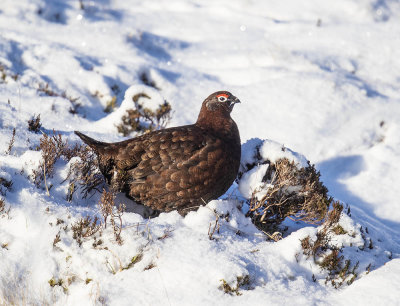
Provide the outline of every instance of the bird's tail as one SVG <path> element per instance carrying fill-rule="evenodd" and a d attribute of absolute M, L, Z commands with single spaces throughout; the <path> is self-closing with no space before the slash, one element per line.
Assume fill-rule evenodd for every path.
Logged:
<path fill-rule="evenodd" d="M 85 143 L 98 153 L 102 153 L 107 145 L 107 143 L 98 141 L 78 131 L 74 131 L 75 134 L 81 138 L 84 143 Z"/>
<path fill-rule="evenodd" d="M 80 137 L 84 143 L 91 147 L 98 156 L 99 157 L 98 162 L 99 169 L 106 179 L 110 184 L 113 173 L 112 169 L 114 161 L 113 160 L 112 154 L 110 154 L 110 144 L 108 143 L 98 141 L 78 131 L 74 131 L 76 135 Z"/>

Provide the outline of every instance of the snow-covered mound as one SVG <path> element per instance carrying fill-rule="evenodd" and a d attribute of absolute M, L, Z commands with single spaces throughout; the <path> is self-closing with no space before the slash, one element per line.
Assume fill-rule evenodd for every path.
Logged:
<path fill-rule="evenodd" d="M 239 174 L 240 178 L 239 183 L 239 190 L 245 198 L 250 199 L 253 195 L 257 197 L 262 197 L 262 187 L 266 184 L 263 180 L 270 165 L 275 163 L 281 159 L 288 159 L 289 161 L 294 163 L 297 168 L 304 168 L 308 166 L 308 160 L 302 155 L 289 149 L 275 141 L 269 140 L 263 140 L 256 138 L 248 140 L 242 147 L 241 166 L 239 170 Z M 258 190 L 261 190 L 255 194 L 253 193 Z"/>
<path fill-rule="evenodd" d="M 124 98 L 119 107 L 108 115 L 101 119 L 84 127 L 83 126 L 84 130 L 92 131 L 96 131 L 100 129 L 104 132 L 113 133 L 117 133 L 117 126 L 121 124 L 122 117 L 125 116 L 127 111 L 131 109 L 136 109 L 136 105 L 134 99 L 135 96 L 141 95 L 145 95 L 149 98 L 145 98 L 145 104 L 147 108 L 153 109 L 157 109 L 158 106 L 164 104 L 164 99 L 161 95 L 159 91 L 149 86 L 143 85 L 131 85 L 125 92 Z"/>
<path fill-rule="evenodd" d="M 310 162 L 302 155 L 293 151 L 278 143 L 270 140 L 251 139 L 242 146 L 243 157 L 238 175 L 238 189 L 245 198 L 248 210 L 247 214 L 261 231 L 274 232 L 283 221 L 288 218 L 298 221 L 304 221 L 311 224 L 319 224 L 324 220 L 333 201 L 328 195 L 328 191 L 320 179 L 320 174 Z"/>

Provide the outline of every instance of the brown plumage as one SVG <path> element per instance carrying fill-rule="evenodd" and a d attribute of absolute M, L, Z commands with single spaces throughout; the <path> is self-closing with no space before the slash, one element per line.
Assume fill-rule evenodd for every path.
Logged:
<path fill-rule="evenodd" d="M 184 214 L 224 194 L 236 177 L 239 166 L 241 154 L 241 146 L 239 132 L 236 124 L 230 116 L 234 104 L 240 102 L 237 98 L 227 91 L 220 91 L 210 95 L 203 103 L 196 124 L 154 131 L 132 139 L 115 143 L 106 143 L 97 141 L 77 131 L 75 133 L 99 155 L 99 167 L 109 184 L 118 190 L 122 191 L 135 200 L 155 210 L 162 211 L 178 210 L 179 213 Z"/>

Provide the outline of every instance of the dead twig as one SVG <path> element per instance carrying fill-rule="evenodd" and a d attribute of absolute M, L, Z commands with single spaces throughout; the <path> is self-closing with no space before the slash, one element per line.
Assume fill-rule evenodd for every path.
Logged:
<path fill-rule="evenodd" d="M 16 130 L 17 129 L 13 128 L 12 135 L 10 142 L 6 151 L 5 152 L 6 155 L 9 155 L 10 154 L 15 141 L 15 138 Z"/>
<path fill-rule="evenodd" d="M 216 230 L 219 235 L 220 223 L 219 225 L 219 220 L 220 216 L 218 215 L 216 215 L 216 219 L 212 231 L 211 230 L 212 223 L 210 222 L 208 233 L 209 238 L 210 240 L 214 240 L 215 238 L 213 236 Z"/>

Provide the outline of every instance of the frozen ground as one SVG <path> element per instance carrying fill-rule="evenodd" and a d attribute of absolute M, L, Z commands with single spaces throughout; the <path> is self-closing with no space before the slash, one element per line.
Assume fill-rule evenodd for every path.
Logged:
<path fill-rule="evenodd" d="M 400 2 L 393 0 L 281 1 L 133 1 L 115 0 L 81 1 L 83 9 L 78 0 L 3 0 L 0 10 L 0 176 L 14 182 L 5 197 L 10 216 L 0 217 L 0 303 L 79 305 L 102 303 L 112 305 L 203 305 L 327 304 L 396 305 L 400 299 L 399 281 L 400 263 L 400 204 L 398 199 L 400 163 L 400 62 L 398 58 L 400 43 Z M 55 186 L 47 197 L 45 190 L 37 188 L 27 177 L 40 161 L 40 153 L 33 150 L 42 135 L 27 131 L 27 120 L 40 113 L 43 133 L 59 132 L 72 143 L 78 140 L 72 131 L 78 130 L 104 140 L 114 141 L 123 139 L 114 126 L 122 109 L 110 114 L 104 112 L 107 102 L 116 96 L 117 106 L 121 105 L 128 87 L 130 94 L 145 90 L 156 100 L 164 98 L 170 102 L 174 111 L 171 126 L 193 123 L 204 98 L 216 90 L 229 90 L 243 101 L 232 114 L 239 127 L 243 144 L 251 138 L 272 139 L 307 157 L 319 169 L 331 195 L 351 206 L 351 218 L 344 214 L 341 223 L 354 237 L 348 235 L 338 242 L 346 247 L 344 253 L 354 262 L 359 260 L 358 276 L 352 285 L 335 289 L 324 283 L 326 274 L 301 254 L 300 239 L 316 233 L 316 227 L 296 224 L 288 236 L 276 243 L 268 242 L 241 213 L 233 199 L 215 201 L 183 218 L 173 212 L 148 221 L 133 213 L 124 213 L 123 246 L 115 244 L 111 230 L 103 233 L 104 246 L 101 250 L 92 247 L 93 240 L 85 241 L 80 248 L 64 226 L 72 224 L 82 216 L 97 214 L 97 194 L 89 200 L 75 199 L 71 204 L 65 200 L 66 185 L 60 185 L 68 165 L 62 161 L 57 165 L 58 172 L 50 182 Z M 220 288 L 222 278 L 234 287 L 238 279 L 247 275 L 251 278 L 249 285 L 240 289 L 240 296 L 226 294 Z M 220 232 L 212 241 L 207 234 L 209 225 L 215 222 L 214 208 L 221 213 L 230 212 L 230 219 L 222 222 Z M 361 252 L 362 228 L 368 227 L 373 246 Z M 121 270 L 139 253 L 143 258 L 129 269 Z M 143 84 L 143 74 L 157 85 L 158 91 Z M 7 155 L 12 129 L 16 129 L 15 144 Z M 49 96 L 37 90 L 47 85 L 57 95 Z M 70 98 L 79 98 L 75 115 L 68 111 L 75 107 Z M 53 248 L 54 238 L 59 231 L 61 241 Z M 62 286 L 48 284 L 51 279 L 64 282 Z M 244 234 L 235 235 L 237 228 Z"/>

